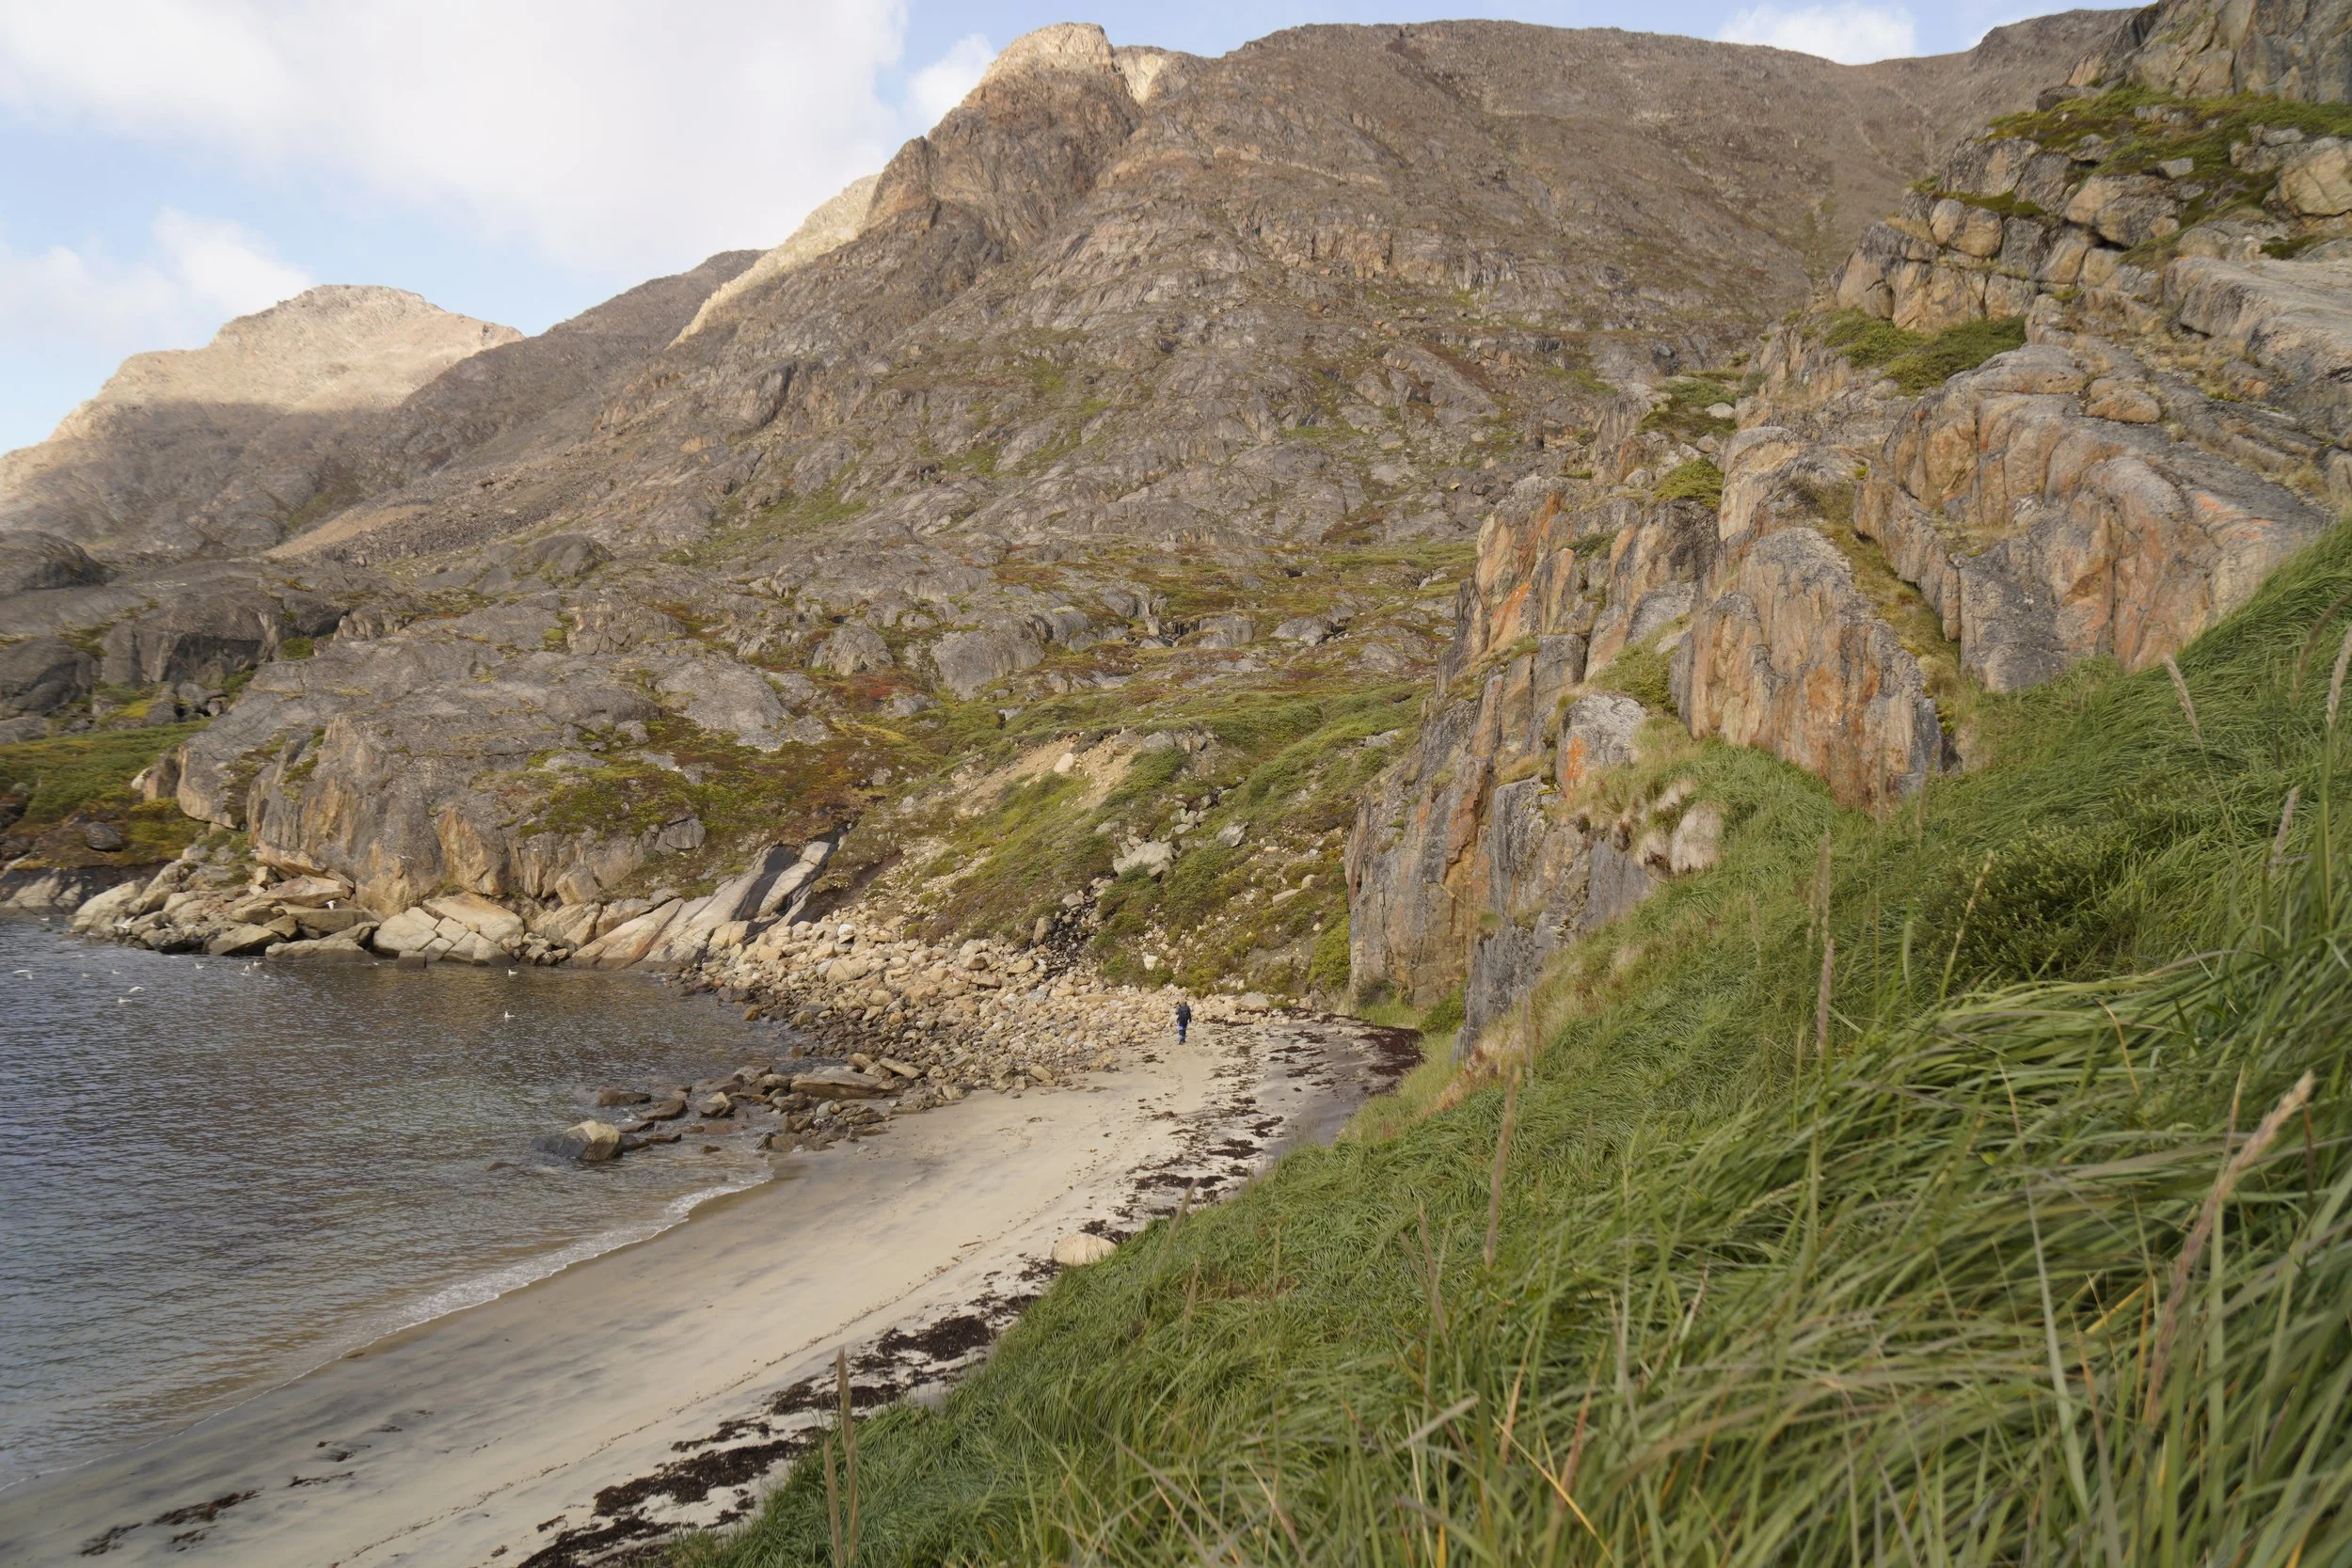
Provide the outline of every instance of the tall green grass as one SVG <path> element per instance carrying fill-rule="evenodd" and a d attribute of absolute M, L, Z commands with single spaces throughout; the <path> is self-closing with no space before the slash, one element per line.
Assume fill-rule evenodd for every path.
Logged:
<path fill-rule="evenodd" d="M 1682 772 L 1732 817 L 1722 868 L 1677 884 L 1561 965 L 1542 995 L 1549 1041 L 1518 1097 L 1493 1263 L 1484 1254 L 1503 1095 L 1490 1086 L 1398 1132 L 1295 1155 L 1232 1203 L 1146 1233 L 1055 1287 L 942 1411 L 886 1411 L 861 1433 L 862 1562 L 2312 1563 L 2351 1561 L 2352 1104 L 2343 1092 L 2352 1022 L 2352 869 L 2341 791 L 2352 718 L 2330 689 L 2352 595 L 2352 536 L 2339 531 L 2180 659 L 2195 723 L 2166 674 L 2090 671 L 1984 716 L 1997 760 L 1881 821 L 1836 811 L 1810 782 L 1753 754 L 1695 746 L 1656 756 L 1629 791 Z M 829 1560 L 821 1477 L 802 1465 L 743 1534 L 681 1546 L 682 1562 L 758 1566 Z"/>

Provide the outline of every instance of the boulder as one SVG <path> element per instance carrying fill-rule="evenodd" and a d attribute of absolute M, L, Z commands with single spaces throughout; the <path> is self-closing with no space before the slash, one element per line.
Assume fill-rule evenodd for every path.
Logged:
<path fill-rule="evenodd" d="M 621 1133 L 613 1124 L 594 1120 L 585 1120 L 556 1133 L 547 1134 L 536 1140 L 534 1147 L 545 1153 L 584 1164 L 602 1164 L 615 1159 L 621 1151 Z"/>
<path fill-rule="evenodd" d="M 1057 1241 L 1052 1250 L 1053 1260 L 1057 1264 L 1068 1267 L 1080 1267 L 1099 1262 L 1111 1257 L 1117 1250 L 1116 1243 L 1106 1238 L 1089 1232 L 1080 1231 L 1063 1236 Z"/>
<path fill-rule="evenodd" d="M 2352 211 L 2352 144 L 2334 137 L 2325 137 L 2298 149 L 2287 161 L 2280 172 L 2277 188 L 2280 198 L 2289 210 L 2307 217 L 2336 216 Z"/>
<path fill-rule="evenodd" d="M 818 649 L 813 661 L 818 668 L 844 676 L 891 668 L 894 661 L 887 644 L 878 631 L 863 623 L 850 622 L 838 626 Z"/>
<path fill-rule="evenodd" d="M 790 1091 L 817 1099 L 836 1101 L 872 1098 L 889 1092 L 889 1085 L 846 1066 L 819 1069 L 792 1076 Z"/>
<path fill-rule="evenodd" d="M 1275 627 L 1273 635 L 1277 640 L 1314 647 L 1327 640 L 1334 633 L 1331 624 L 1322 617 L 1310 615 L 1285 620 Z"/>
<path fill-rule="evenodd" d="M 968 700 L 993 682 L 1037 666 L 1043 658 L 1043 649 L 1034 635 L 1025 629 L 988 628 L 946 636 L 932 644 L 930 657 L 940 682 L 958 697 Z"/>
<path fill-rule="evenodd" d="M 359 927 L 348 931 L 330 936 L 282 942 L 267 949 L 267 956 L 274 959 L 295 959 L 312 961 L 372 961 L 372 956 L 364 942 L 369 927 Z"/>
<path fill-rule="evenodd" d="M 530 573 L 556 585 L 574 585 L 597 567 L 612 559 L 609 551 L 593 539 L 581 534 L 556 534 L 538 540 L 520 552 L 516 562 Z"/>
<path fill-rule="evenodd" d="M 1141 843 L 1115 857 L 1112 863 L 1113 874 L 1122 876 L 1134 870 L 1154 877 L 1163 875 L 1172 863 L 1175 853 L 1172 843 L 1155 840 Z"/>
<path fill-rule="evenodd" d="M 735 1107 L 733 1098 L 723 1092 L 710 1094 L 696 1105 L 696 1115 L 710 1118 L 723 1117 L 731 1115 Z"/>
<path fill-rule="evenodd" d="M 85 700 L 93 689 L 98 673 L 98 662 L 60 637 L 41 636 L 0 649 L 0 718 L 15 715 L 42 716 Z"/>
<path fill-rule="evenodd" d="M 322 876 L 303 876 L 269 888 L 270 896 L 280 905 L 315 909 L 350 899 L 353 892 L 349 884 L 337 878 Z"/>
<path fill-rule="evenodd" d="M 97 585 L 108 580 L 108 570 L 77 545 L 56 535 L 31 531 L 0 533 L 0 596 L 50 589 Z"/>
<path fill-rule="evenodd" d="M 442 956 L 454 960 L 486 966 L 501 962 L 509 956 L 502 947 L 478 933 L 466 932 L 455 939 Z"/>
<path fill-rule="evenodd" d="M 2087 180 L 2069 201 L 2061 215 L 2069 222 L 2087 227 L 2119 247 L 2128 249 L 2179 230 L 2179 205 L 2166 190 L 2166 182 L 2153 175 L 2101 176 Z"/>
<path fill-rule="evenodd" d="M 107 929 L 113 922 L 131 914 L 132 907 L 144 895 L 145 884 L 136 880 L 118 884 L 95 895 L 76 908 L 69 923 L 69 929 L 77 934 Z"/>
<path fill-rule="evenodd" d="M 83 832 L 84 842 L 90 850 L 101 853 L 114 853 L 126 847 L 127 840 L 120 829 L 112 823 L 93 822 L 85 825 Z"/>
<path fill-rule="evenodd" d="M 503 907 L 473 893 L 462 893 L 426 899 L 421 907 L 442 921 L 451 921 L 495 944 L 522 938 L 527 929 L 524 919 Z"/>
<path fill-rule="evenodd" d="M 1677 824 L 1668 845 L 1668 867 L 1677 877 L 1713 868 L 1719 860 L 1724 825 L 1720 812 L 1713 805 L 1698 803 L 1686 810 Z"/>
<path fill-rule="evenodd" d="M 427 947 L 439 942 L 438 920 L 429 911 L 418 906 L 400 911 L 380 923 L 373 937 L 376 949 L 398 956 L 422 953 Z"/>
<path fill-rule="evenodd" d="M 626 969 L 646 958 L 660 942 L 670 927 L 691 909 L 688 900 L 669 899 L 644 913 L 626 921 L 574 953 L 571 962 L 584 967 L 601 969 Z"/>
<path fill-rule="evenodd" d="M 597 1090 L 593 1102 L 599 1107 L 631 1106 L 648 1103 L 652 1098 L 646 1091 L 613 1087 L 609 1087 Z"/>
<path fill-rule="evenodd" d="M 1229 613 L 1206 617 L 1200 624 L 1195 641 L 1202 648 L 1222 650 L 1247 647 L 1256 641 L 1256 624 L 1248 615 L 1237 613 Z"/>
<path fill-rule="evenodd" d="M 568 905 L 543 914 L 532 923 L 532 931 L 546 941 L 574 949 L 583 946 L 594 938 L 603 906 L 593 902 Z"/>
<path fill-rule="evenodd" d="M 230 926 L 206 942 L 205 950 L 209 956 L 242 956 L 258 952 L 285 940 L 279 933 L 264 926 L 239 924 Z"/>
<path fill-rule="evenodd" d="M 682 1097 L 671 1096 L 648 1104 L 640 1113 L 641 1118 L 647 1121 L 658 1121 L 674 1119 L 684 1115 L 686 1110 L 686 1101 Z"/>

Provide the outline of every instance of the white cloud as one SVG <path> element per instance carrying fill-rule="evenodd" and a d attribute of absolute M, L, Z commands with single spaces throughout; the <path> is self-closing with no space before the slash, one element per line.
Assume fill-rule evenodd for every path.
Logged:
<path fill-rule="evenodd" d="M 1844 0 L 1840 3 L 1790 8 L 1764 4 L 1737 13 L 1717 35 L 1722 41 L 1764 45 L 1808 54 L 1851 65 L 1918 54 L 1915 27 L 1907 10 Z"/>
<path fill-rule="evenodd" d="M 928 129 L 956 106 L 976 87 L 996 53 L 985 36 L 975 33 L 959 40 L 940 59 L 915 72 L 909 81 L 907 95 L 909 113 L 919 128 Z"/>
<path fill-rule="evenodd" d="M 394 5 L 332 0 L 119 0 L 108 5 L 0 0 L 0 105 L 56 124 L 226 152 L 253 169 L 321 175 L 362 203 L 393 202 L 457 217 L 489 238 L 523 241 L 565 265 L 643 273 L 686 264 L 717 248 L 777 243 L 809 207 L 886 160 L 909 126 L 877 93 L 876 73 L 898 59 L 905 26 L 902 0 L 410 0 Z M 970 39 L 915 77 L 914 108 L 955 88 L 986 43 Z"/>
<path fill-rule="evenodd" d="M 49 342 L 120 355 L 146 349 L 195 346 L 208 341 L 225 319 L 264 309 L 310 286 L 309 276 L 273 256 L 262 240 L 234 223 L 200 217 L 167 208 L 152 222 L 149 255 L 122 261 L 95 250 L 56 245 L 35 252 L 21 252 L 0 243 L 0 340 L 13 348 Z"/>

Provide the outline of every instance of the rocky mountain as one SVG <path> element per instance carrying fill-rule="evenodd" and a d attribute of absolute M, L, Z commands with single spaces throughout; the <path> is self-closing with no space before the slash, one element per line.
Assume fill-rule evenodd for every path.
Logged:
<path fill-rule="evenodd" d="M 1687 793 L 1615 800 L 1661 723 L 1766 749 L 1823 775 L 1841 800 L 1880 808 L 1966 757 L 1968 701 L 2094 655 L 2156 659 L 2233 602 L 2328 515 L 2326 314 L 2328 138 L 2272 113 L 2102 98 L 2093 79 L 2131 74 L 2171 24 L 2084 11 L 1998 29 L 1966 55 L 1861 67 L 1692 40 L 1482 24 L 1295 29 L 1213 60 L 1112 44 L 1096 27 L 1052 27 L 1009 48 L 963 104 L 768 254 L 730 253 L 531 340 L 472 353 L 317 450 L 315 505 L 147 589 L 125 565 L 195 537 L 159 525 L 135 551 L 57 521 L 89 556 L 32 546 L 26 591 L 0 603 L 16 732 L 218 717 L 140 779 L 140 793 L 225 852 L 344 881 L 385 914 L 451 887 L 514 905 L 555 957 L 694 897 L 778 841 L 831 845 L 815 907 L 854 899 L 933 936 L 981 928 L 1199 983 L 1397 990 L 1423 1005 L 1463 982 L 1474 1020 L 1494 1016 L 1559 943 L 1708 859 L 1721 823 Z M 2058 465 L 2031 506 L 1965 456 L 2023 387 Z M 2170 368 L 2190 326 L 2234 311 L 2242 360 L 2295 361 L 2251 394 Z M 17 839 L 27 863 L 114 875 L 61 826 Z M 2231 269 L 2185 309 L 2167 290 L 2195 261 Z"/>
<path fill-rule="evenodd" d="M 120 557 L 249 554 L 277 542 L 287 519 L 299 516 L 320 494 L 319 453 L 467 357 L 520 337 L 514 330 L 439 310 L 417 295 L 388 288 L 328 286 L 230 324 L 204 349 L 139 355 L 125 362 L 96 397 L 69 415 L 48 441 L 0 459 L 0 529 L 46 532 Z"/>
<path fill-rule="evenodd" d="M 1522 994 L 1557 949 L 1712 857 L 1721 816 L 1667 774 L 1637 786 L 1619 774 L 1694 736 L 1761 748 L 1822 777 L 1840 802 L 1883 812 L 1970 758 L 1973 705 L 2103 657 L 2136 671 L 2168 659 L 2352 506 L 2343 383 L 2352 370 L 2352 191 L 2338 189 L 2352 114 L 2322 104 L 2344 29 L 2254 32 L 2209 14 L 2201 31 L 2170 5 L 2140 14 L 2064 87 L 1960 146 L 1861 239 L 1817 306 L 1768 333 L 1743 376 L 1674 382 L 1618 404 L 1589 473 L 1533 488 L 1486 528 L 1419 748 L 1364 802 L 1350 847 L 1355 980 L 1428 995 L 1464 985 L 1464 1047 Z M 2149 83 L 2216 87 L 2225 97 L 2151 95 Z M 2249 81 L 2285 95 L 2264 102 L 2233 95 Z"/>

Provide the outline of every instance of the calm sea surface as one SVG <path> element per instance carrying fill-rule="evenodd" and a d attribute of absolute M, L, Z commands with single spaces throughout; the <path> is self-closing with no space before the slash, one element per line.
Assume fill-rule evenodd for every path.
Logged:
<path fill-rule="evenodd" d="M 425 974 L 367 965 L 300 965 L 165 956 L 84 942 L 23 919 L 0 919 L 0 1486 L 162 1434 L 397 1328 L 471 1304 L 675 1222 L 700 1198 L 762 1179 L 766 1161 L 738 1140 L 708 1155 L 691 1141 L 598 1168 L 557 1167 L 531 1154 L 532 1137 L 582 1118 L 596 1085 L 685 1084 L 779 1054 L 774 1039 L 708 999 L 689 999 L 638 977 L 438 966 Z"/>

